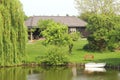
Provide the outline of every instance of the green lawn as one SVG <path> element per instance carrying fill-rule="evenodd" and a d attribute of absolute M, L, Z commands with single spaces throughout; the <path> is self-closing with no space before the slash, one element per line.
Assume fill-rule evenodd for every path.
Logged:
<path fill-rule="evenodd" d="M 120 64 L 120 52 L 108 52 L 110 51 L 104 52 L 89 52 L 82 49 L 85 44 L 87 44 L 87 40 L 85 39 L 80 39 L 82 40 L 78 40 L 77 42 L 74 42 L 74 45 L 72 54 L 68 54 L 68 55 L 70 62 L 80 63 L 84 63 L 92 61 L 93 63 L 93 61 L 96 62 L 106 62 L 108 64 L 116 65 Z M 42 40 L 37 40 L 39 41 L 35 41 L 32 43 L 27 43 L 27 52 L 28 56 L 27 61 L 30 62 L 36 62 L 35 58 L 39 56 L 43 55 L 47 53 L 47 48 L 49 48 L 42 45 Z M 84 60 L 84 56 L 87 54 L 93 54 L 94 56 L 94 60 Z M 65 49 L 67 49 L 66 47 Z"/>

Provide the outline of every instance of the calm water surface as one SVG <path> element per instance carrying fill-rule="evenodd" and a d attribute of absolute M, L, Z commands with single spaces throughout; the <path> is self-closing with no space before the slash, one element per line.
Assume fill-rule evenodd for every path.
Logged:
<path fill-rule="evenodd" d="M 0 80 L 120 80 L 120 71 L 118 70 L 107 70 L 109 69 L 99 72 L 95 71 L 95 73 L 92 69 L 92 71 L 86 70 L 84 68 L 68 67 L 70 68 L 66 67 L 19 67 L 15 68 L 0 68 Z"/>

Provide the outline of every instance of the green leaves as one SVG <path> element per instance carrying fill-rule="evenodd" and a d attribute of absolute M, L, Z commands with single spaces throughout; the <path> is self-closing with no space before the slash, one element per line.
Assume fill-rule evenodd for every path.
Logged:
<path fill-rule="evenodd" d="M 46 24 L 47 26 L 47 28 L 46 29 L 42 31 L 42 35 L 46 38 L 45 41 L 46 44 L 49 44 L 59 46 L 68 45 L 70 43 L 70 39 L 71 39 L 69 35 L 68 34 L 68 27 L 59 23 L 57 23 L 51 20 L 52 21 Z"/>
<path fill-rule="evenodd" d="M 65 51 L 62 47 L 50 46 L 50 47 L 47 54 L 44 56 L 43 61 L 40 62 L 47 64 L 48 65 L 56 65 L 54 66 L 59 65 L 64 65 L 69 62 L 68 57 L 65 52 Z"/>
<path fill-rule="evenodd" d="M 114 44 L 113 45 L 119 42 L 120 38 L 117 37 L 120 35 L 118 30 L 120 30 L 120 25 L 119 27 L 120 21 L 117 16 L 118 15 L 113 15 L 109 16 L 101 14 L 102 15 L 95 15 L 91 16 L 91 17 L 88 22 L 87 28 L 88 32 L 89 30 L 91 34 L 88 38 L 89 44 L 90 44 L 89 47 L 92 47 L 93 43 L 95 48 L 96 46 L 96 50 L 100 50 L 100 51 L 104 50 L 108 49 L 110 49 L 108 48 L 113 46 L 110 44 Z"/>
<path fill-rule="evenodd" d="M 80 37 L 80 33 L 78 32 L 72 32 L 70 33 L 70 37 L 71 37 L 73 41 L 77 41 Z"/>
<path fill-rule="evenodd" d="M 26 31 L 25 27 L 23 23 L 24 23 L 24 18 L 23 13 L 20 2 L 17 0 L 2 0 L 0 4 L 0 66 L 9 66 L 18 65 L 22 63 L 22 62 L 25 58 L 26 41 Z"/>
<path fill-rule="evenodd" d="M 39 20 L 42 21 L 38 23 L 38 26 L 42 25 L 40 26 L 43 26 L 39 28 L 43 30 L 41 30 L 42 32 L 41 31 L 42 35 L 45 39 L 46 40 L 42 43 L 45 45 L 53 45 L 57 47 L 65 46 L 69 46 L 69 45 L 73 44 L 73 41 L 71 37 L 68 33 L 68 27 L 65 25 L 55 22 L 52 20 L 43 20 L 45 21 L 41 20 L 43 21 Z M 72 47 L 74 46 L 70 47 L 72 46 L 69 47 L 70 53 L 72 51 Z"/>
<path fill-rule="evenodd" d="M 119 0 L 75 0 L 77 7 L 77 8 L 80 13 L 87 13 L 85 12 L 89 13 L 93 13 L 98 14 L 100 13 L 105 14 L 119 14 L 120 10 L 119 8 L 120 6 L 119 7 L 120 3 Z M 85 17 L 82 15 L 83 18 L 87 20 L 86 17 Z M 88 14 L 84 14 L 86 15 Z"/>

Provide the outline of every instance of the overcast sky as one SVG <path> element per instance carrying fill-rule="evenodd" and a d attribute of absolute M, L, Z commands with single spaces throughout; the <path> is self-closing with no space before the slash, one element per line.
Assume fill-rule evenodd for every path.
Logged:
<path fill-rule="evenodd" d="M 78 15 L 78 12 L 76 8 L 74 7 L 76 6 L 74 0 L 20 0 L 23 5 L 23 9 L 26 15 L 29 16 L 38 15 L 36 16 L 40 15 L 44 16 L 42 15 L 47 16 L 57 16 L 57 15 L 61 16 L 65 16 L 67 14 L 71 16 L 73 16 L 74 14 L 74 16 Z"/>

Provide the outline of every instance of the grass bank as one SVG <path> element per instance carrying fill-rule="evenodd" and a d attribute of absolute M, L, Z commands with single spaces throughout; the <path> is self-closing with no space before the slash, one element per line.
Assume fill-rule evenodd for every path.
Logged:
<path fill-rule="evenodd" d="M 120 65 L 120 53 L 119 51 L 113 52 L 105 51 L 107 52 L 89 52 L 82 49 L 85 44 L 87 44 L 87 40 L 85 39 L 80 39 L 82 40 L 77 40 L 79 41 L 74 42 L 74 45 L 72 54 L 68 54 L 68 55 L 70 62 L 75 63 L 83 63 L 92 62 L 90 61 L 95 62 L 106 62 L 107 64 L 114 65 Z M 42 40 L 37 40 L 39 41 L 35 41 L 31 43 L 27 43 L 27 52 L 28 56 L 27 61 L 30 62 L 37 62 L 36 59 L 36 57 L 43 55 L 44 55 L 46 54 L 48 49 L 46 48 L 49 48 L 42 45 Z M 84 60 L 84 56 L 87 54 L 91 54 L 94 55 L 94 59 L 93 60 L 89 60 L 88 58 L 88 60 Z M 65 49 L 67 49 L 66 47 Z"/>

